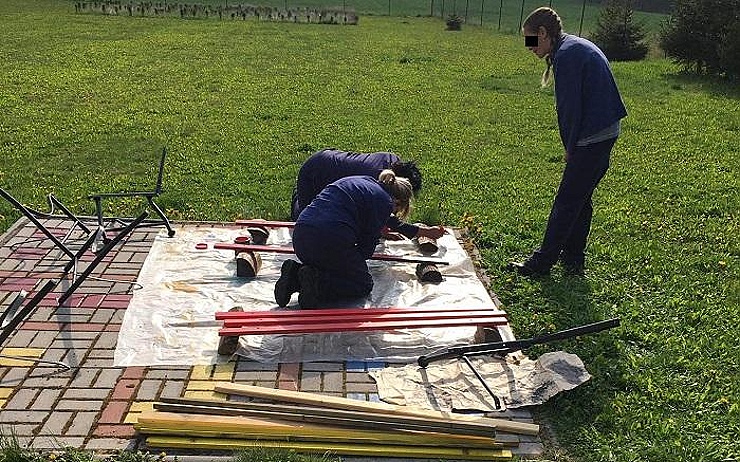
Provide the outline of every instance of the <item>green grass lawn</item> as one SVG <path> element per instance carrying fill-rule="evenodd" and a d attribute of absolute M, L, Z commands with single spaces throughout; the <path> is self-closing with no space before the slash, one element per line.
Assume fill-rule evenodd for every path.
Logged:
<path fill-rule="evenodd" d="M 551 347 L 579 354 L 594 377 L 589 383 L 556 398 L 539 410 L 540 417 L 551 424 L 561 448 L 552 450 L 551 459 L 581 461 L 716 461 L 740 455 L 740 262 L 740 91 L 726 84 L 680 75 L 675 65 L 663 60 L 612 64 L 629 112 L 613 154 L 612 167 L 597 192 L 586 279 L 570 279 L 555 271 L 550 279 L 531 281 L 501 271 L 507 260 L 527 255 L 539 243 L 563 166 L 551 89 L 538 88 L 544 64 L 523 48 L 521 37 L 467 25 L 461 32 L 448 32 L 439 18 L 363 16 L 358 27 L 74 15 L 73 2 L 5 0 L 0 5 L 0 185 L 28 205 L 45 210 L 45 195 L 52 192 L 78 214 L 93 214 L 89 193 L 150 186 L 162 145 L 170 151 L 160 203 L 175 220 L 287 219 L 292 187 L 300 164 L 312 151 L 328 146 L 360 151 L 390 150 L 418 161 L 425 175 L 425 188 L 417 202 L 415 218 L 471 228 L 496 293 L 505 305 L 517 336 L 525 337 L 616 316 L 623 320 L 620 329 L 530 351 L 533 357 Z M 138 203 L 109 203 L 106 213 L 132 216 L 140 210 Z M 0 228 L 7 229 L 20 215 L 4 200 L 0 205 Z"/>

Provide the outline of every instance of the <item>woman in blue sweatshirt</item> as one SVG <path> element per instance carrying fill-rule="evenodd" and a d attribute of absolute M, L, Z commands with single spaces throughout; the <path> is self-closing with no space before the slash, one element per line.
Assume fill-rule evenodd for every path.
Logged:
<path fill-rule="evenodd" d="M 511 262 L 507 268 L 526 276 L 546 275 L 559 259 L 566 273 L 583 275 L 585 260 L 585 250 L 592 219 L 592 194 L 609 167 L 610 154 L 620 131 L 620 121 L 627 113 L 606 57 L 598 47 L 586 39 L 563 33 L 560 17 L 551 8 L 541 7 L 532 12 L 522 24 L 526 47 L 548 63 L 541 84 L 547 85 L 554 70 L 556 108 L 560 137 L 563 145 L 566 164 L 550 214 L 541 246 L 525 262 Z"/>
<path fill-rule="evenodd" d="M 354 299 L 367 296 L 373 289 L 373 280 L 366 262 L 372 255 L 391 213 L 403 219 L 409 214 L 413 190 L 408 179 L 396 176 L 392 170 L 382 170 L 378 179 L 368 176 L 350 176 L 342 178 L 328 185 L 318 195 L 301 213 L 296 221 L 292 237 L 295 252 L 301 263 L 294 260 L 286 260 L 281 267 L 281 275 L 275 286 L 274 293 L 278 306 L 286 306 L 294 292 L 299 292 L 299 304 L 301 308 L 312 308 L 327 302 Z"/>

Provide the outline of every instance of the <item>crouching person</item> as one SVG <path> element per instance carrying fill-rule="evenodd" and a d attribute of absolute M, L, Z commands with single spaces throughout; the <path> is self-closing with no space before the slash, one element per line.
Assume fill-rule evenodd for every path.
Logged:
<path fill-rule="evenodd" d="M 366 262 L 372 255 L 381 236 L 381 232 L 391 216 L 405 218 L 409 214 L 413 192 L 411 184 L 406 178 L 397 177 L 391 169 L 381 171 L 378 179 L 368 176 L 351 176 L 342 178 L 328 185 L 319 194 L 298 216 L 293 233 L 293 245 L 296 255 L 302 264 L 294 260 L 286 260 L 281 267 L 281 275 L 275 286 L 275 298 L 278 306 L 286 306 L 294 292 L 299 292 L 298 301 L 301 308 L 311 308 L 328 303 L 365 297 L 372 292 L 373 280 Z"/>

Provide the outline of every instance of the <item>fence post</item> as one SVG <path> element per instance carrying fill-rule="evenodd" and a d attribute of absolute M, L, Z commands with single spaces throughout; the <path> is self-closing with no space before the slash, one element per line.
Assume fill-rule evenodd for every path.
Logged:
<path fill-rule="evenodd" d="M 484 0 L 481 0 L 481 6 L 480 21 L 480 25 L 483 26 L 483 22 L 484 8 Z"/>
<path fill-rule="evenodd" d="M 584 16 L 585 10 L 586 0 L 583 0 L 582 5 L 581 17 L 580 20 L 579 31 L 578 35 L 581 36 L 582 36 L 582 29 Z"/>
<path fill-rule="evenodd" d="M 524 9 L 525 0 L 522 0 L 520 12 L 520 18 L 519 25 L 518 34 L 521 34 L 521 30 L 522 26 Z"/>
<path fill-rule="evenodd" d="M 430 16 L 433 17 L 434 17 L 434 0 L 430 0 Z"/>
<path fill-rule="evenodd" d="M 503 0 L 500 0 L 500 4 L 498 20 L 498 29 L 500 32 L 501 26 L 501 18 L 502 14 Z"/>
<path fill-rule="evenodd" d="M 392 15 L 391 14 L 391 0 L 388 0 L 388 16 Z"/>

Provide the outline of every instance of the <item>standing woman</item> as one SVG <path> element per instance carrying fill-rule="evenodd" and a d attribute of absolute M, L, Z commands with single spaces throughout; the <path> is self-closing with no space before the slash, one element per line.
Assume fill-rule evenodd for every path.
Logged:
<path fill-rule="evenodd" d="M 507 268 L 525 276 L 548 275 L 551 267 L 559 260 L 567 274 L 583 275 L 586 245 L 592 218 L 592 194 L 609 167 L 611 150 L 620 132 L 620 121 L 627 113 L 606 57 L 598 47 L 588 40 L 563 32 L 560 17 L 552 8 L 542 7 L 532 12 L 526 19 L 522 27 L 525 38 L 525 46 L 539 57 L 546 59 L 547 67 L 542 78 L 542 86 L 548 85 L 554 70 L 556 107 L 560 136 L 563 145 L 566 164 L 550 214 L 541 246 L 526 261 L 510 263 Z"/>
<path fill-rule="evenodd" d="M 301 213 L 296 221 L 293 233 L 293 244 L 295 252 L 301 263 L 294 260 L 286 260 L 281 267 L 281 275 L 275 286 L 274 293 L 277 304 L 282 307 L 288 304 L 293 293 L 299 292 L 298 302 L 301 308 L 313 308 L 324 303 L 361 298 L 371 293 L 374 283 L 366 262 L 372 255 L 381 235 L 382 230 L 393 213 L 400 218 L 408 216 L 413 195 L 412 186 L 408 179 L 396 176 L 393 170 L 387 169 L 380 172 L 378 179 L 368 176 L 350 176 L 339 179 L 325 187 Z"/>

